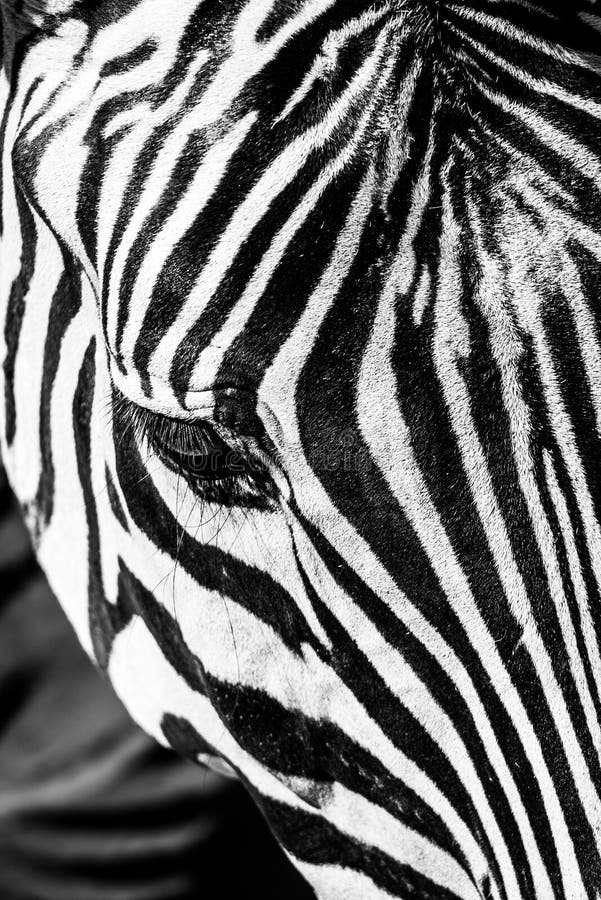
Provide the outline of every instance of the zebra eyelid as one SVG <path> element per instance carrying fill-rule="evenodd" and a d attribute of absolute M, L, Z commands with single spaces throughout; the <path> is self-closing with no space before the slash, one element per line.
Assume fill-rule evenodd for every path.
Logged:
<path fill-rule="evenodd" d="M 190 421 L 167 416 L 137 405 L 121 394 L 117 394 L 113 402 L 113 414 L 118 420 L 121 432 L 131 434 L 138 443 L 149 443 L 154 446 L 169 447 L 183 453 L 202 455 L 210 452 L 218 445 L 220 449 L 226 447 L 226 442 L 219 436 L 213 433 L 211 426 L 206 420 Z"/>

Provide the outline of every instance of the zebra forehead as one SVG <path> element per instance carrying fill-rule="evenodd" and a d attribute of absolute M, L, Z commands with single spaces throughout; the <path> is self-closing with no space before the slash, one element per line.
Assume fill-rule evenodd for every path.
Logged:
<path fill-rule="evenodd" d="M 439 208 L 427 182 L 415 180 L 421 162 L 460 165 L 452 150 L 464 141 L 469 166 L 477 165 L 484 151 L 503 168 L 503 153 L 491 140 L 482 106 L 491 99 L 482 76 L 487 41 L 500 37 L 505 27 L 493 4 L 300 2 L 296 4 L 181 2 L 176 8 L 148 0 L 135 4 L 103 4 L 75 9 L 88 34 L 58 15 L 60 4 L 45 8 L 53 27 L 39 37 L 39 56 L 32 55 L 30 79 L 48 75 L 48 51 L 63 52 L 64 79 L 42 115 L 30 97 L 16 154 L 23 177 L 66 241 L 82 259 L 96 287 L 108 344 L 121 370 L 148 387 L 153 380 L 177 382 L 179 392 L 204 390 L 207 373 L 219 366 L 224 327 L 239 333 L 278 271 L 288 276 L 277 292 L 283 304 L 300 310 L 314 284 L 299 295 L 289 287 L 316 251 L 301 240 L 305 231 L 340 230 L 350 215 L 349 200 L 359 197 L 370 210 L 366 220 L 355 211 L 355 221 L 378 235 L 363 260 L 372 268 L 393 257 L 407 213 L 402 201 L 410 190 L 419 205 Z M 559 56 L 549 17 L 539 12 L 520 31 L 525 44 Z M 87 191 L 75 209 L 73 168 L 75 160 Z M 379 272 L 371 272 L 370 297 L 376 297 Z M 496 136 L 505 131 L 497 109 Z M 468 39 L 472 27 L 479 26 L 478 40 Z M 65 183 L 56 182 L 69 160 Z"/>
<path fill-rule="evenodd" d="M 466 291 L 488 291 L 486 272 L 499 293 L 515 297 L 523 246 L 528 246 L 527 268 L 556 272 L 558 257 L 552 251 L 575 222 L 559 223 L 537 202 L 541 181 L 569 207 L 575 203 L 573 189 L 547 171 L 545 153 L 555 137 L 549 128 L 530 141 L 549 99 L 566 97 L 573 82 L 592 90 L 594 20 L 571 9 L 569 41 L 561 39 L 561 15 L 516 3 L 510 22 L 495 2 L 344 2 L 321 0 L 294 3 L 182 1 L 175 8 L 157 0 L 74 5 L 39 1 L 23 5 L 20 15 L 36 24 L 21 76 L 22 110 L 13 155 L 20 181 L 89 278 L 95 294 L 113 378 L 123 392 L 141 404 L 178 413 L 204 408 L 206 392 L 229 384 L 256 393 L 275 361 L 292 376 L 325 323 L 333 334 L 323 366 L 332 354 L 353 356 L 344 309 L 351 291 L 358 319 L 368 329 L 380 304 L 412 309 L 413 325 L 429 324 L 428 312 Z M 516 41 L 544 66 L 549 85 L 519 105 L 520 75 L 511 57 Z M 508 262 L 493 274 L 478 247 L 492 242 Z M 557 150 L 566 158 L 574 155 L 569 136 L 557 134 Z M 578 151 L 577 165 L 592 176 L 597 166 Z M 441 281 L 437 272 L 442 253 L 447 273 L 462 273 Z M 512 139 L 517 128 L 525 136 L 517 151 Z"/>

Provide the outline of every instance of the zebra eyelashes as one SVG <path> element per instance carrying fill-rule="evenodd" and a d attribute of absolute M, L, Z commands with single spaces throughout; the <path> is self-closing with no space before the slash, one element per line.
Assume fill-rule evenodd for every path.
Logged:
<path fill-rule="evenodd" d="M 252 451 L 247 442 L 232 438 L 231 443 L 223 438 L 208 421 L 186 421 L 155 413 L 135 405 L 120 395 L 113 403 L 113 416 L 117 419 L 121 435 L 129 433 L 139 447 L 144 447 L 174 473 L 183 477 L 203 500 L 227 506 L 241 505 L 264 508 L 273 504 L 277 491 L 265 465 Z"/>

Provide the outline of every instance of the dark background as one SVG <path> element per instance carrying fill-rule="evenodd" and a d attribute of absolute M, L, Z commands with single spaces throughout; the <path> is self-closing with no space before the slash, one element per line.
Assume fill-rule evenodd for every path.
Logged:
<path fill-rule="evenodd" d="M 180 759 L 163 749 L 133 724 L 106 680 L 96 671 L 81 648 L 35 561 L 25 529 L 0 465 L 0 899 L 5 900 L 142 900 L 258 898 L 265 900 L 309 900 L 314 897 L 275 842 L 264 821 L 241 785 Z"/>

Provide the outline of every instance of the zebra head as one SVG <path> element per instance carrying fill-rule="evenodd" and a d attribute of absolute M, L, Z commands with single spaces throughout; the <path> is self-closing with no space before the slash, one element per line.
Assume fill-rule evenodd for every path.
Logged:
<path fill-rule="evenodd" d="M 596 307 L 601 261 L 601 27 L 593 0 L 537 4 L 519 0 L 0 0 L 3 41 L 0 285 L 1 450 L 48 577 L 88 652 L 104 667 L 133 716 L 159 740 L 196 759 L 223 758 L 249 786 L 286 851 L 323 898 L 589 898 L 601 891 L 600 502 L 601 351 Z"/>

